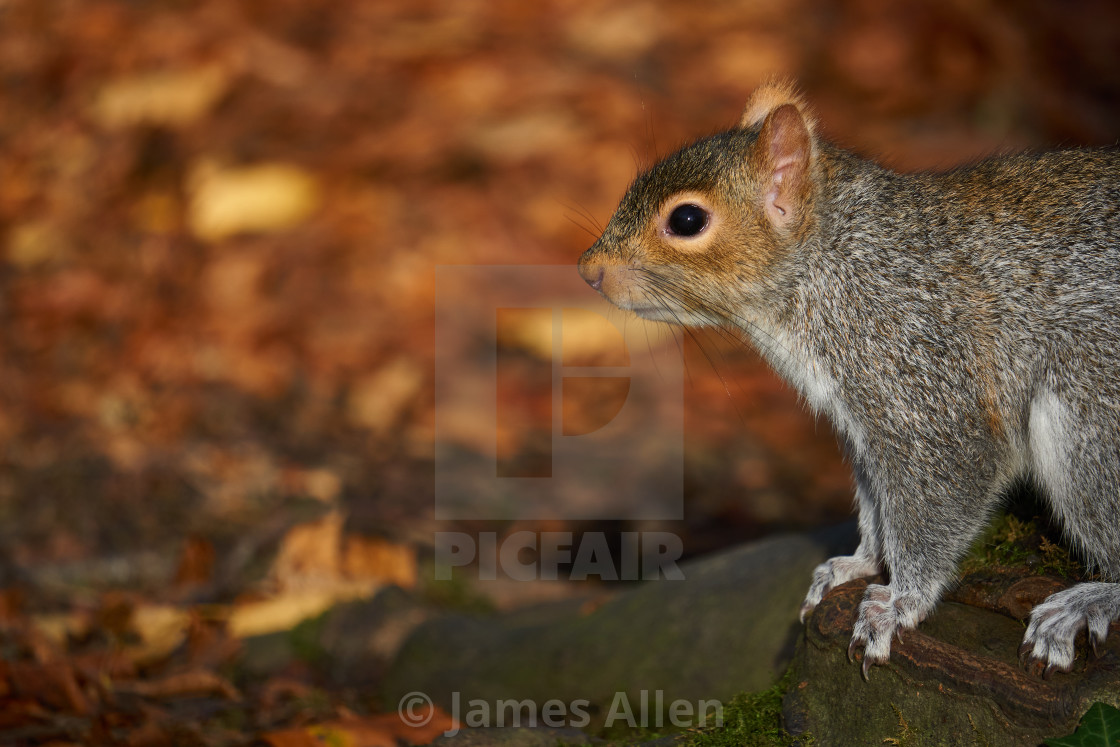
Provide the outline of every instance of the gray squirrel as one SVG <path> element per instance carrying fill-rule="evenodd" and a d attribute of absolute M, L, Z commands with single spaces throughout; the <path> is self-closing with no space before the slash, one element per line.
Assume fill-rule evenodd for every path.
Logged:
<path fill-rule="evenodd" d="M 897 174 L 819 139 L 807 105 L 788 82 L 771 82 L 753 92 L 738 127 L 688 145 L 636 178 L 600 237 L 579 259 L 580 275 L 610 302 L 649 320 L 735 329 L 746 336 L 813 409 L 831 418 L 854 470 L 861 542 L 853 555 L 833 558 L 817 567 L 801 611 L 802 621 L 832 587 L 886 571 L 889 583 L 869 585 L 859 608 L 848 655 L 863 648 L 863 673 L 889 659 L 892 637 L 926 618 L 955 577 L 957 565 L 1017 478 L 1036 482 L 1071 545 L 1106 582 L 1083 583 L 1052 595 L 1033 609 L 1020 652 L 1052 671 L 1072 668 L 1075 636 L 1085 627 L 1095 651 L 1120 613 L 1120 184 L 1120 154 L 1115 150 L 1076 150 L 995 158 L 945 173 Z"/>

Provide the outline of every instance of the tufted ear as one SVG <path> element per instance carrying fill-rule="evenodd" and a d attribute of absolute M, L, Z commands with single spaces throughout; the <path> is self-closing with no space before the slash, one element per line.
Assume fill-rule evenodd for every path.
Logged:
<path fill-rule="evenodd" d="M 752 154 L 752 167 L 759 178 L 763 193 L 763 208 L 772 225 L 780 230 L 795 225 L 804 214 L 810 190 L 812 142 L 809 126 L 799 109 L 793 103 L 782 103 L 765 116 L 757 143 Z"/>
<path fill-rule="evenodd" d="M 747 101 L 740 122 L 740 128 L 749 129 L 764 121 L 769 114 L 781 106 L 788 104 L 794 106 L 800 114 L 810 135 L 815 132 L 816 123 L 805 100 L 798 92 L 793 82 L 789 80 L 775 78 L 768 81 L 757 88 Z"/>

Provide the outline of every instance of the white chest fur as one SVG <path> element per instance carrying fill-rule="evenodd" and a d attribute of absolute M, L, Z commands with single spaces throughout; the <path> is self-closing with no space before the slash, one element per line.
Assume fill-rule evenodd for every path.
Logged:
<path fill-rule="evenodd" d="M 864 440 L 863 428 L 852 417 L 841 396 L 839 384 L 823 362 L 809 352 L 799 340 L 779 327 L 760 320 L 750 332 L 753 342 L 777 373 L 799 392 L 813 412 L 823 414 L 830 418 L 836 427 L 848 440 L 857 453 L 863 450 Z"/>

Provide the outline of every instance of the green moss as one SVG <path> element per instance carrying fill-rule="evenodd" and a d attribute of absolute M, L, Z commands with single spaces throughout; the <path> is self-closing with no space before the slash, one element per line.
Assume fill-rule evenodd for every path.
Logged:
<path fill-rule="evenodd" d="M 792 680 L 788 671 L 775 685 L 764 691 L 749 693 L 741 693 L 735 696 L 723 707 L 723 726 L 701 728 L 691 733 L 683 743 L 692 747 L 769 747 L 773 745 L 788 745 L 795 740 L 782 727 L 782 700 Z M 813 743 L 810 735 L 800 735 L 796 743 L 805 745 Z"/>
<path fill-rule="evenodd" d="M 325 613 L 316 617 L 307 619 L 299 623 L 287 633 L 287 640 L 293 655 L 299 660 L 315 666 L 319 666 L 327 661 L 328 655 L 322 644 L 322 636 L 323 626 L 327 615 Z"/>
<path fill-rule="evenodd" d="M 617 746 L 643 744 L 675 733 L 673 729 L 656 730 L 651 728 L 633 728 L 623 725 L 617 725 L 601 730 L 593 735 L 599 739 L 606 740 L 611 747 Z"/>
<path fill-rule="evenodd" d="M 418 591 L 422 600 L 440 608 L 468 613 L 488 615 L 496 612 L 492 600 L 474 588 L 464 576 L 465 575 L 453 572 L 450 580 L 436 580 L 433 566 L 429 563 L 422 566 L 418 576 L 421 581 L 421 585 Z"/>
<path fill-rule="evenodd" d="M 890 705 L 898 719 L 898 726 L 896 736 L 884 738 L 882 742 L 900 747 L 918 747 L 922 745 L 936 743 L 932 735 L 916 728 L 906 719 L 899 707 L 892 703 Z"/>
<path fill-rule="evenodd" d="M 210 722 L 222 729 L 237 731 L 242 731 L 249 728 L 250 722 L 249 715 L 243 707 L 230 707 L 224 709 L 211 719 Z"/>
<path fill-rule="evenodd" d="M 1063 577 L 1078 577 L 1083 575 L 1082 569 L 1065 548 L 1050 539 L 1043 520 L 1037 517 L 1025 519 L 1010 513 L 1004 513 L 995 519 L 973 545 L 969 553 L 961 564 L 962 573 L 966 574 L 992 567 L 1017 568 L 1034 575 L 1055 575 Z"/>

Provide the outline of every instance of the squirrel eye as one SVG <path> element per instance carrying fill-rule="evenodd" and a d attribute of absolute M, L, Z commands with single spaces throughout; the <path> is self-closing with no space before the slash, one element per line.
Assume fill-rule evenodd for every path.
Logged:
<path fill-rule="evenodd" d="M 707 225 L 709 216 L 706 210 L 694 204 L 688 203 L 676 207 L 669 216 L 667 225 L 671 233 L 679 236 L 688 237 L 694 236 L 701 232 Z"/>

